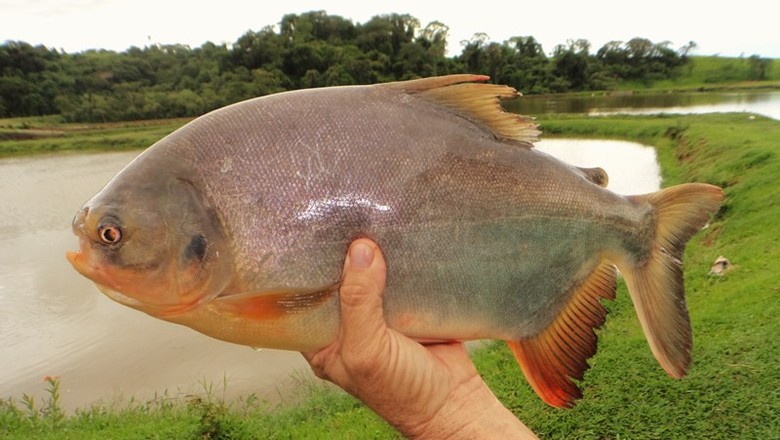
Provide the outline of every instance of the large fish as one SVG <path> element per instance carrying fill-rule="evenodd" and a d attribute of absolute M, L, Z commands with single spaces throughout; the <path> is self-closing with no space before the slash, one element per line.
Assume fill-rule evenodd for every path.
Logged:
<path fill-rule="evenodd" d="M 282 93 L 238 103 L 202 116 L 153 145 L 124 169 L 78 211 L 72 227 L 80 239 L 80 251 L 67 254 L 71 264 L 112 299 L 161 319 L 188 326 L 209 336 L 239 344 L 304 351 L 316 350 L 334 341 L 339 323 L 338 290 L 343 260 L 349 243 L 360 236 L 375 239 L 387 257 L 389 272 L 384 304 L 389 325 L 409 336 L 424 341 L 490 339 L 507 340 L 530 384 L 543 400 L 554 406 L 569 406 L 582 394 L 572 379 L 581 379 L 597 343 L 593 329 L 603 323 L 606 312 L 599 300 L 615 296 L 616 265 L 626 281 L 650 347 L 662 367 L 673 377 L 683 377 L 690 363 L 691 331 L 684 296 L 681 260 L 687 240 L 719 209 L 723 196 L 720 188 L 704 184 L 684 184 L 647 195 L 623 197 L 601 187 L 607 177 L 599 170 L 578 169 L 531 148 L 539 133 L 533 120 L 502 111 L 500 99 L 519 95 L 510 87 L 480 83 L 487 76 L 455 75 L 377 85 L 315 89 Z"/>

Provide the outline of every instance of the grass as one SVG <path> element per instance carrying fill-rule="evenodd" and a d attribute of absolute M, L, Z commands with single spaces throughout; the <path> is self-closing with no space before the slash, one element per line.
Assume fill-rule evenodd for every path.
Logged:
<path fill-rule="evenodd" d="M 302 403 L 290 404 L 274 407 L 253 395 L 227 403 L 216 388 L 209 384 L 201 383 L 204 391 L 200 397 L 170 398 L 166 393 L 147 402 L 129 402 L 125 407 L 110 407 L 96 406 L 65 416 L 59 408 L 59 381 L 55 378 L 46 378 L 46 386 L 50 397 L 39 403 L 24 395 L 21 402 L 10 399 L 0 399 L 0 439 L 78 440 L 102 439 L 256 439 L 321 438 L 329 432 L 342 439 L 391 438 L 398 437 L 391 428 L 358 401 L 336 390 L 332 386 L 307 379 L 299 383 L 298 390 Z"/>
<path fill-rule="evenodd" d="M 617 90 L 631 90 L 640 91 L 649 89 L 653 91 L 705 91 L 739 89 L 763 89 L 780 87 L 780 60 L 776 59 L 767 60 L 770 64 L 766 79 L 759 81 L 750 81 L 745 79 L 750 77 L 750 65 L 748 57 L 693 56 L 690 63 L 684 67 L 680 76 L 671 79 L 652 81 L 624 81 L 617 85 Z"/>
<path fill-rule="evenodd" d="M 599 352 L 590 360 L 591 367 L 581 384 L 585 396 L 571 411 L 547 407 L 534 395 L 504 343 L 495 343 L 474 353 L 474 363 L 498 398 L 544 439 L 694 439 L 780 439 L 780 274 L 776 266 L 780 256 L 780 121 L 737 113 L 689 116 L 611 116 L 584 118 L 580 116 L 546 115 L 538 118 L 547 136 L 628 139 L 656 146 L 666 185 L 694 181 L 714 183 L 724 187 L 728 200 L 711 224 L 691 241 L 685 259 L 687 296 L 694 333 L 694 362 L 687 377 L 679 381 L 667 377 L 653 359 L 623 285 L 619 289 L 617 301 L 608 304 L 610 314 L 600 334 Z M 168 399 L 165 395 L 148 402 L 130 402 L 124 407 L 91 407 L 66 416 L 59 408 L 56 377 L 44 383 L 49 393 L 48 401 L 36 402 L 28 397 L 0 400 L 0 439 L 181 438 L 238 439 L 261 438 L 397 438 L 397 434 L 356 400 L 327 386 L 311 382 L 301 383 L 302 402 L 273 407 L 251 395 L 228 403 L 207 386 L 204 398 Z M 730 259 L 735 267 L 720 278 L 708 274 L 709 266 L 720 254 Z M 132 132 L 132 127 L 116 127 L 118 131 Z M 154 129 L 170 127 L 163 122 Z"/>
<path fill-rule="evenodd" d="M 589 136 L 636 140 L 656 146 L 666 185 L 690 181 L 709 182 L 725 187 L 727 201 L 714 222 L 690 243 L 686 257 L 686 287 L 695 340 L 692 368 L 687 378 L 677 381 L 667 378 L 657 365 L 645 341 L 625 289 L 621 284 L 617 301 L 609 305 L 610 315 L 600 337 L 599 352 L 592 360 L 583 385 L 585 397 L 572 411 L 557 411 L 540 404 L 522 385 L 522 377 L 511 369 L 511 357 L 500 343 L 476 357 L 476 363 L 499 398 L 544 438 L 666 438 L 749 439 L 780 438 L 780 345 L 774 335 L 780 334 L 780 276 L 775 266 L 780 259 L 780 205 L 776 196 L 780 191 L 780 123 L 763 117 L 749 118 L 742 114 L 696 116 L 608 117 L 579 120 L 567 117 L 540 117 L 543 130 L 569 136 Z M 709 266 L 720 254 L 729 258 L 736 267 L 721 278 L 708 275 Z"/>
<path fill-rule="evenodd" d="M 185 123 L 189 119 L 176 119 L 135 121 L 115 123 L 89 124 L 61 123 L 58 116 L 0 119 L 0 158 L 4 157 L 68 151 L 117 151 L 146 148 Z"/>

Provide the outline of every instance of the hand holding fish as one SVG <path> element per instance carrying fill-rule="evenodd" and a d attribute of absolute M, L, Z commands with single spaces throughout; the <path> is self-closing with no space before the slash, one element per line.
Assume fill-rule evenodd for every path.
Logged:
<path fill-rule="evenodd" d="M 480 438 L 486 435 L 519 438 L 536 438 L 534 434 L 496 399 L 478 374 L 461 342 L 457 342 L 423 345 L 388 327 L 383 316 L 382 295 L 385 286 L 386 266 L 381 252 L 373 242 L 361 239 L 354 242 L 350 247 L 344 268 L 344 276 L 340 291 L 341 322 L 337 339 L 322 350 L 303 354 L 317 376 L 335 383 L 362 401 L 406 436 L 418 438 Z"/>

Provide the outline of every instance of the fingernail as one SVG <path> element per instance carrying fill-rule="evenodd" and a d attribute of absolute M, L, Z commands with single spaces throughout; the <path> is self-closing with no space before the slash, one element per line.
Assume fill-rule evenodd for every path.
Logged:
<path fill-rule="evenodd" d="M 374 257 L 374 249 L 369 245 L 362 243 L 355 243 L 350 249 L 349 255 L 350 259 L 350 268 L 362 269 L 367 268 L 372 264 Z"/>

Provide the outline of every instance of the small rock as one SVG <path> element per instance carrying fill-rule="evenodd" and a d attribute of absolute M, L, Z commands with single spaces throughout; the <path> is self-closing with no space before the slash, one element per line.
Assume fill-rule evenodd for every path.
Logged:
<path fill-rule="evenodd" d="M 724 272 L 730 269 L 731 265 L 730 261 L 723 256 L 719 256 L 712 265 L 709 274 L 712 275 L 722 276 Z"/>

